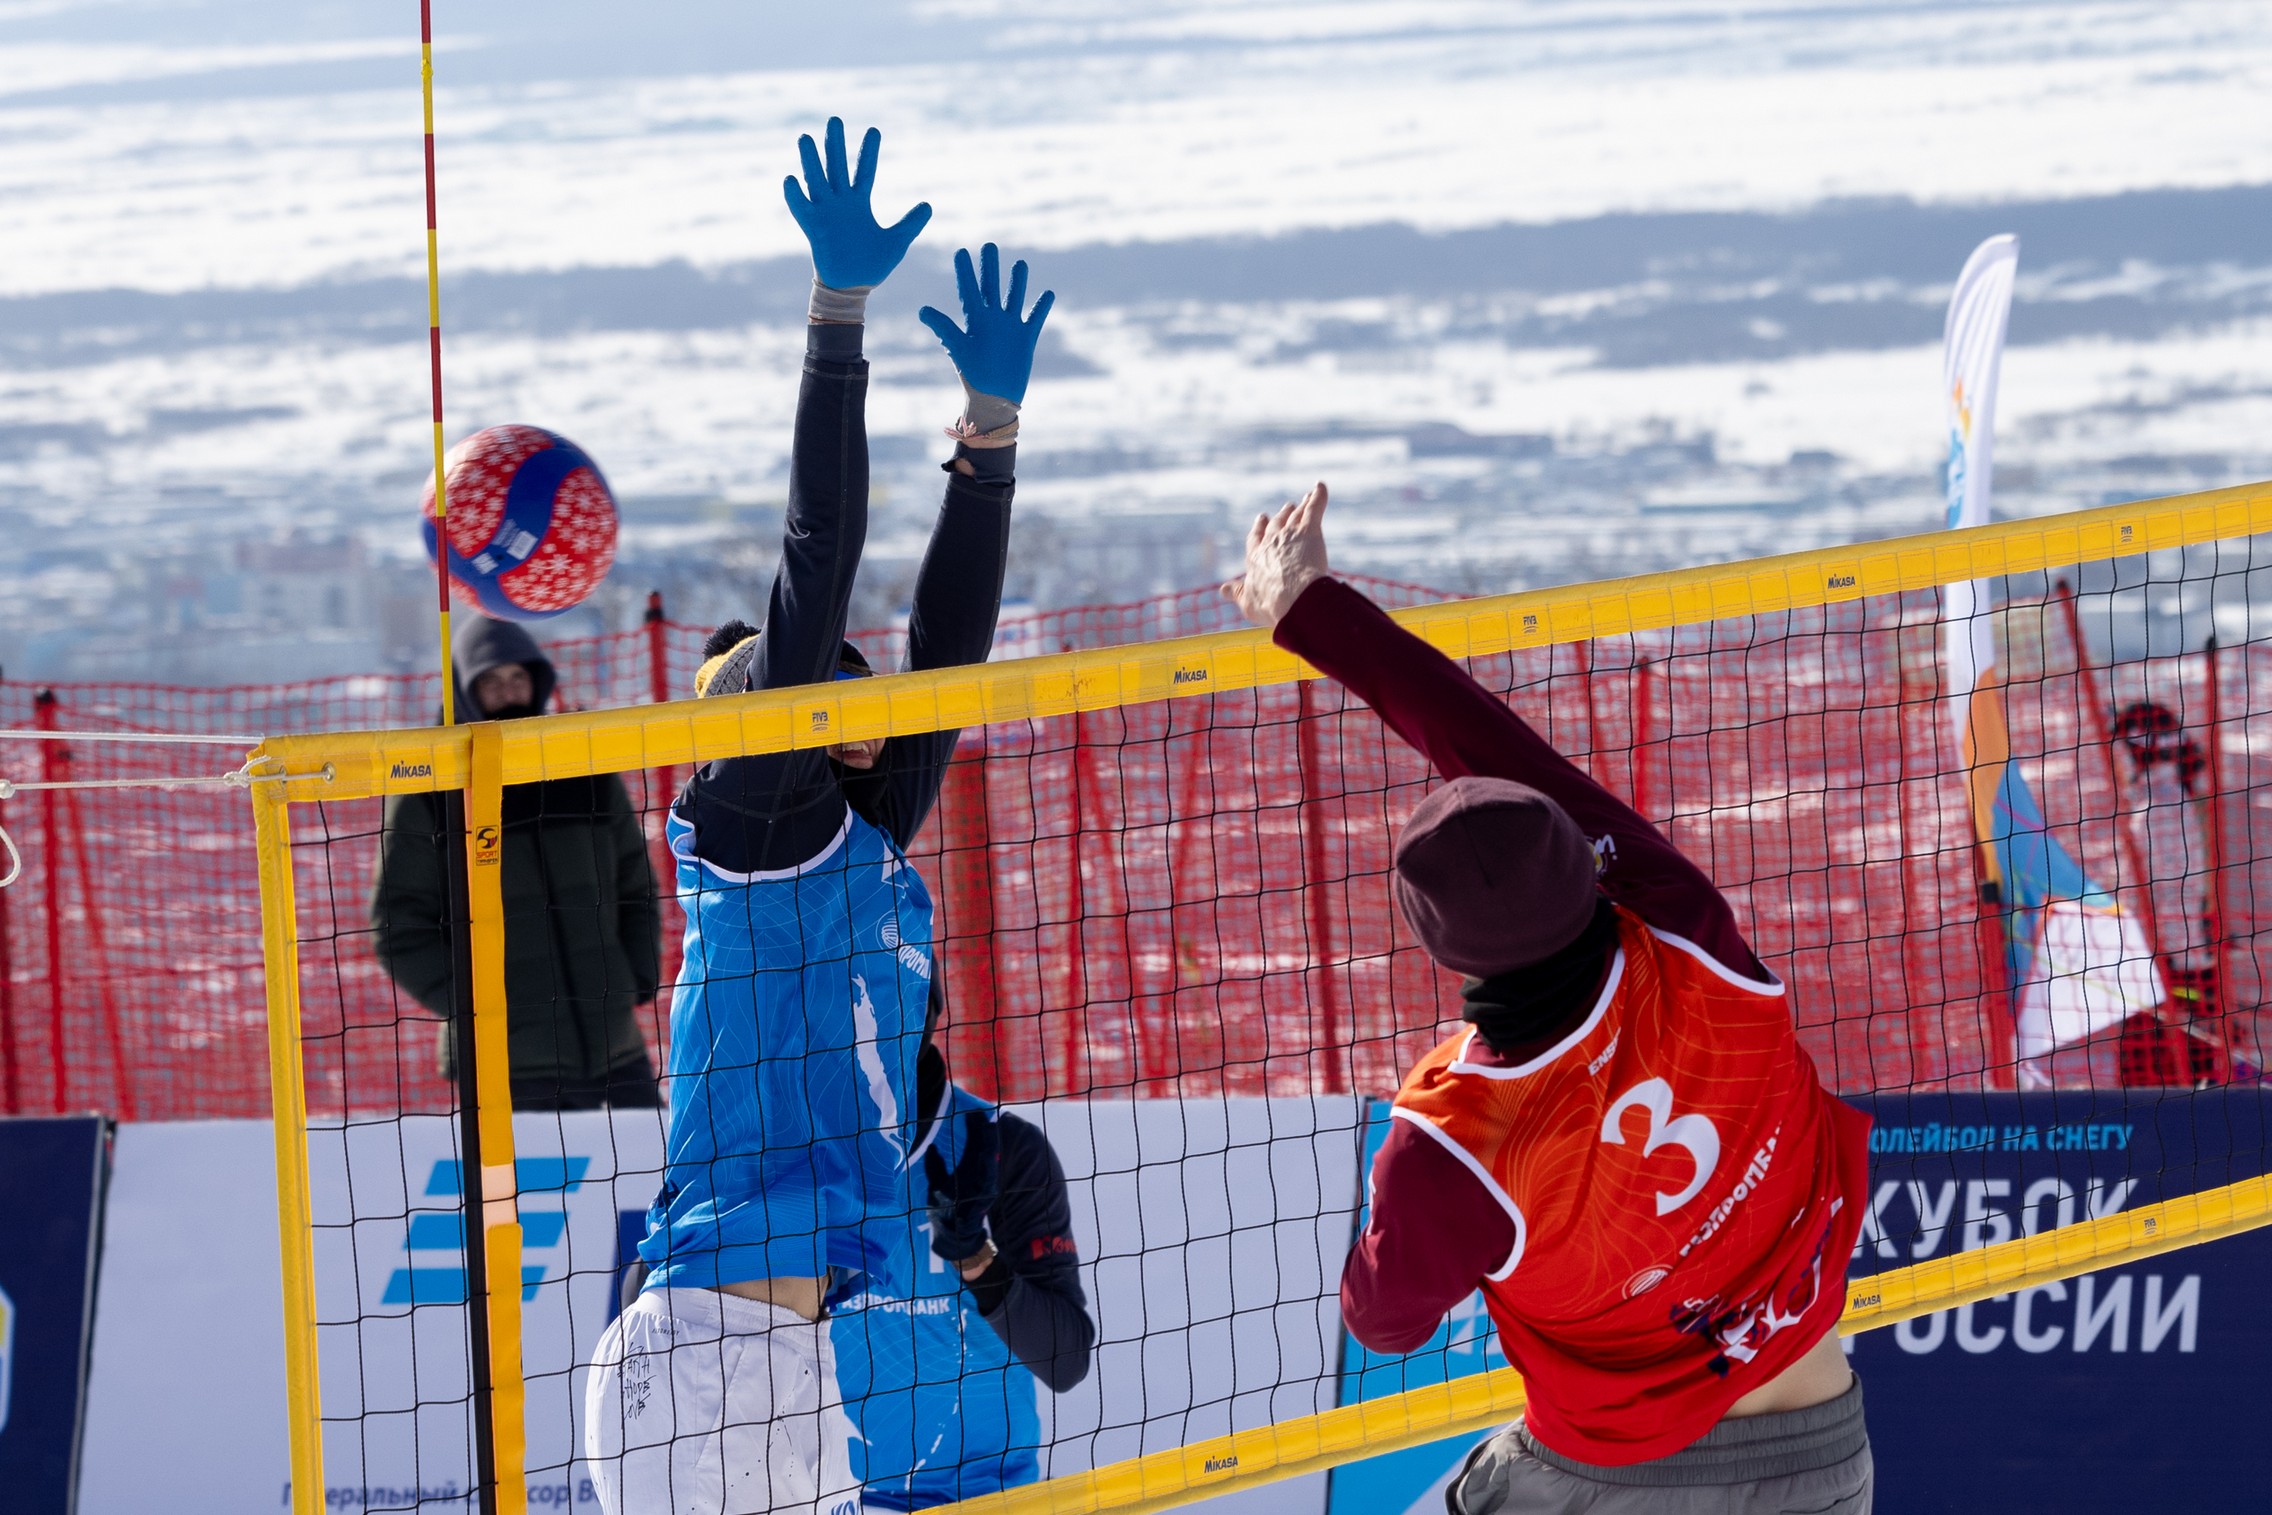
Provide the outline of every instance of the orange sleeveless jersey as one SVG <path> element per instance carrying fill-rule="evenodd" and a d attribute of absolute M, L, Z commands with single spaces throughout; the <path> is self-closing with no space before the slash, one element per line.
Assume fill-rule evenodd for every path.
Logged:
<path fill-rule="evenodd" d="M 1469 1062 L 1470 1029 L 1437 1046 L 1407 1077 L 1392 1111 L 1444 1145 L 1510 1213 L 1516 1235 L 1509 1258 L 1482 1285 L 1505 1354 L 1526 1378 L 1528 1428 L 1556 1453 L 1600 1465 L 1625 1465 L 1679 1451 L 1713 1426 L 1735 1400 L 1772 1380 L 1833 1327 L 1843 1308 L 1843 1280 L 1865 1205 L 1868 1118 L 1825 1092 L 1796 1036 L 1780 984 L 1742 979 L 1681 938 L 1658 932 L 1620 908 L 1620 950 L 1602 995 L 1586 1021 L 1546 1053 L 1514 1067 Z"/>

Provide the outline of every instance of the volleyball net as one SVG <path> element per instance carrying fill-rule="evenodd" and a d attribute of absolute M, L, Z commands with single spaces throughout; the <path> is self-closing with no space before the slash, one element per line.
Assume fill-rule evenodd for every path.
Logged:
<path fill-rule="evenodd" d="M 1382 1359 L 1343 1339 L 1336 1294 L 1382 1109 L 1408 1066 L 1459 1022 L 1458 986 L 1420 954 L 1389 898 L 1390 847 L 1431 776 L 1369 711 L 1246 628 L 1210 590 L 1118 611 L 1011 620 L 988 665 L 683 704 L 701 633 L 678 627 L 550 649 L 576 711 L 474 728 L 429 729 L 432 682 L 361 680 L 358 690 L 229 692 L 185 719 L 270 733 L 251 761 L 252 846 L 234 793 L 42 790 L 0 803 L 0 821 L 28 844 L 25 887 L 3 893 L 9 1107 L 100 1101 L 142 1117 L 275 1112 L 296 1508 L 344 1488 L 375 1510 L 488 1488 L 496 1508 L 585 1503 L 580 1387 L 664 1178 L 659 1108 L 585 1109 L 527 1069 L 529 1025 L 589 1037 L 624 1000 L 646 1057 L 664 1066 L 681 934 L 661 818 L 695 763 L 938 728 L 964 732 L 911 859 L 935 901 L 945 1057 L 955 1083 L 1038 1127 L 1065 1171 L 1096 1351 L 1079 1385 L 1033 1394 L 1019 1488 L 971 1507 L 1055 1511 L 1155 1508 L 1471 1431 L 1519 1413 L 1522 1390 L 1468 1310 L 1418 1353 Z M 2114 1332 L 2141 1352 L 2189 1350 L 2199 1301 L 2177 1277 L 2119 1270 L 2272 1217 L 2259 1097 L 2267 961 L 2254 818 L 2272 759 L 2270 485 L 1485 600 L 1431 603 L 1409 586 L 1363 585 L 1675 839 L 1729 894 L 1748 939 L 1779 976 L 1824 1082 L 1878 1116 L 1870 1212 L 1854 1262 L 1846 1330 L 1898 1324 L 1903 1345 Z M 373 897 L 392 805 L 435 817 L 433 932 L 455 963 L 422 999 Z M 530 996 L 526 936 L 532 922 L 572 961 L 606 917 L 651 921 L 655 959 Z M 1954 719 L 1948 586 L 1987 580 L 1978 608 L 1999 728 Z M 4 725 L 131 732 L 160 724 L 129 695 L 57 692 Z M 188 774 L 179 750 L 54 741 L 38 748 L 73 777 Z M 545 858 L 596 881 L 520 916 L 510 849 L 551 829 L 573 837 Z M 588 780 L 620 774 L 630 835 L 601 865 Z M 304 734 L 354 709 L 370 729 Z M 867 648 L 879 669 L 898 666 L 889 631 Z M 637 848 L 656 891 L 639 917 Z"/>

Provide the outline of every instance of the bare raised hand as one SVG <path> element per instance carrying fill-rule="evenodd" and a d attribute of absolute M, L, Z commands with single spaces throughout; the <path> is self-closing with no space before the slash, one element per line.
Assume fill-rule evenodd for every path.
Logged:
<path fill-rule="evenodd" d="M 1274 514 L 1266 512 L 1257 517 L 1247 536 L 1245 574 L 1223 585 L 1222 590 L 1255 625 L 1271 629 L 1291 610 L 1296 600 L 1311 584 L 1329 574 L 1322 519 L 1328 502 L 1328 487 L 1321 480 L 1300 500 L 1285 504 Z"/>

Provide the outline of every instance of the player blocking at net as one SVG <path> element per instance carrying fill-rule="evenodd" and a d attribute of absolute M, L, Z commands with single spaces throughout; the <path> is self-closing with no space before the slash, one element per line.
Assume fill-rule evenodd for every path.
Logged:
<path fill-rule="evenodd" d="M 1404 1080 L 1371 1175 L 1371 1217 L 1347 1259 L 1340 1296 L 1347 1329 L 1370 1349 L 1397 1354 L 1423 1346 L 1449 1311 L 1479 1288 L 1529 1398 L 1525 1418 L 1479 1444 L 1446 1492 L 1452 1514 L 1868 1510 L 1874 1483 L 1860 1388 L 1833 1334 L 1867 1194 L 1867 1118 L 1825 1092 L 1796 1036 L 1783 988 L 1746 944 L 1727 899 L 1662 833 L 1578 769 L 1459 667 L 1328 573 L 1324 484 L 1252 527 L 1244 576 L 1224 589 L 1278 644 L 1344 684 L 1444 775 L 1396 839 L 1394 894 L 1427 953 L 1463 978 L 1464 1027 L 1425 1056 Z"/>
<path fill-rule="evenodd" d="M 666 1171 L 639 1254 L 649 1271 L 639 1297 L 604 1334 L 585 1388 L 585 1452 L 608 1515 L 736 1515 L 775 1510 L 850 1512 L 858 1506 L 824 1310 L 865 1280 L 904 1293 L 910 1254 L 903 1171 L 912 1157 L 933 948 L 932 900 L 904 851 L 934 804 L 958 733 L 948 731 L 717 761 L 697 770 L 666 824 L 687 925 L 671 1020 Z M 930 214 L 923 204 L 886 229 L 869 208 L 881 137 L 870 130 L 851 169 L 841 121 L 830 120 L 823 152 L 802 137 L 804 181 L 786 180 L 788 204 L 811 244 L 814 272 L 782 552 L 762 630 L 731 622 L 707 644 L 695 693 L 716 696 L 860 677 L 870 669 L 844 635 L 869 517 L 863 330 L 866 296 L 894 270 Z M 964 326 L 926 308 L 967 390 L 940 514 L 914 586 L 907 665 L 922 670 L 982 661 L 991 648 L 1006 563 L 1018 413 L 1051 294 L 1023 313 L 1026 267 L 1017 263 L 1004 300 L 993 246 L 957 256 Z"/>

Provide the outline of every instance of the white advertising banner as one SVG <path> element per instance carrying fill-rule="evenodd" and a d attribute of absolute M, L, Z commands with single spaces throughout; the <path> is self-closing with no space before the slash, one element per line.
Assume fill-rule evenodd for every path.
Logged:
<path fill-rule="evenodd" d="M 1060 1474 L 1332 1406 L 1341 1349 L 1336 1287 L 1356 1208 L 1360 1104 L 1349 1098 L 1052 1103 L 1019 1111 L 1046 1130 L 1065 1167 L 1100 1345 L 1089 1378 L 1062 1398 L 1040 1395 L 1047 1473 Z M 271 1136 L 265 1122 L 125 1125 L 118 1136 L 97 1316 L 81 1509 L 94 1515 L 285 1510 L 288 1479 Z M 328 1509 L 343 1515 L 374 1509 L 465 1507 L 472 1466 L 454 1120 L 416 1117 L 318 1128 L 310 1138 Z M 597 1510 L 576 1455 L 583 1365 L 614 1312 L 619 1263 L 659 1184 L 663 1133 L 655 1111 L 517 1117 L 531 1509 Z M 1323 1510 L 1322 1476 L 1257 1492 L 1270 1510 Z"/>
<path fill-rule="evenodd" d="M 173 1511 L 241 1515 L 280 1510 L 288 1472 L 273 1144 L 267 1122 L 122 1123 L 116 1131 L 99 1275 L 79 1504 L 82 1515 Z"/>

